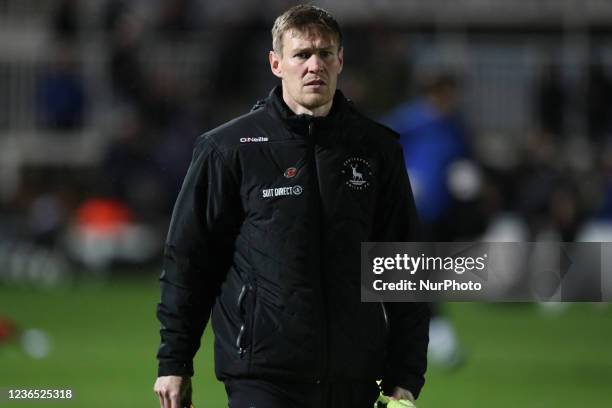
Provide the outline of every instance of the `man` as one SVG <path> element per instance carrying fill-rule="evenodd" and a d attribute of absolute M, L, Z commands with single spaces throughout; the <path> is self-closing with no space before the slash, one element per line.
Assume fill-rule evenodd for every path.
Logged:
<path fill-rule="evenodd" d="M 343 65 L 342 35 L 335 19 L 326 11 L 308 4 L 294 7 L 278 17 L 272 30 L 273 50 L 268 54 L 272 72 L 282 81 L 253 111 L 203 135 L 196 143 L 193 159 L 176 204 L 167 240 L 161 283 L 162 297 L 158 309 L 162 342 L 158 353 L 159 369 L 155 388 L 162 407 L 174 408 L 190 400 L 192 362 L 211 311 L 215 342 L 215 369 L 217 377 L 226 384 L 230 408 L 313 408 L 332 407 L 371 408 L 379 393 L 378 378 L 384 393 L 396 399 L 415 399 L 424 383 L 429 313 L 426 305 L 415 303 L 360 303 L 360 243 L 366 241 L 415 241 L 417 224 L 415 208 L 396 133 L 360 115 L 335 86 Z"/>

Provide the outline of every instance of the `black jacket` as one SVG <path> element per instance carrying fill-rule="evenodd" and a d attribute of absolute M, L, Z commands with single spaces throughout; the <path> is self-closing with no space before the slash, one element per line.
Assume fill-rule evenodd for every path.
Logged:
<path fill-rule="evenodd" d="M 199 137 L 191 164 L 173 213 L 164 256 L 164 269 L 160 278 L 162 294 L 157 314 L 161 324 L 161 344 L 158 354 L 160 375 L 193 375 L 192 361 L 211 312 L 215 341 L 215 366 L 218 379 L 249 378 L 305 382 L 328 381 L 368 381 L 382 378 L 385 392 L 399 385 L 418 395 L 425 378 L 429 307 L 418 303 L 360 303 L 360 243 L 366 241 L 416 241 L 417 218 L 400 145 L 394 132 L 360 115 L 338 90 L 330 114 L 323 118 L 293 114 L 282 100 L 280 87 L 248 113 Z"/>

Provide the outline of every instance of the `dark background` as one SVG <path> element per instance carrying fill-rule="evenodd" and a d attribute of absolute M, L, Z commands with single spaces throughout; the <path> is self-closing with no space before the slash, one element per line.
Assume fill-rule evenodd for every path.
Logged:
<path fill-rule="evenodd" d="M 78 406 L 156 406 L 151 388 L 155 377 L 156 324 L 154 317 L 161 249 L 171 210 L 198 135 L 248 110 L 276 84 L 267 62 L 273 18 L 295 1 L 115 0 L 0 0 L 0 368 L 0 386 L 59 386 L 75 388 Z M 612 122 L 612 3 L 594 0 L 536 1 L 497 0 L 350 1 L 316 1 L 335 15 L 344 29 L 345 65 L 339 85 L 364 113 L 387 123 L 404 106 L 417 102 L 436 78 L 453 77 L 453 113 L 462 125 L 462 166 L 440 163 L 440 189 L 447 192 L 442 211 L 426 222 L 431 240 L 554 241 L 608 241 L 612 236 Z M 526 305 L 452 304 L 441 307 L 454 323 L 466 357 L 456 371 L 433 366 L 419 407 L 466 406 L 608 406 L 612 399 L 608 386 L 612 377 L 610 310 L 606 304 Z M 196 406 L 222 406 L 222 389 L 212 381 L 209 342 L 200 355 Z M 32 327 L 43 331 L 42 350 L 40 359 L 23 347 L 23 334 Z M 408 166 L 418 202 L 424 180 Z M 208 393 L 218 405 L 205 404 Z"/>

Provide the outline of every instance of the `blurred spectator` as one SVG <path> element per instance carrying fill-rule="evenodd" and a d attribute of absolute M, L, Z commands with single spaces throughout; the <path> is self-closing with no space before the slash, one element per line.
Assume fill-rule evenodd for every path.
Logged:
<path fill-rule="evenodd" d="M 124 204 L 137 216 L 139 221 L 155 222 L 166 209 L 165 205 L 167 201 L 161 179 L 160 170 L 154 160 L 156 151 L 158 147 L 158 135 L 151 132 L 146 128 L 144 119 L 136 112 L 121 121 L 117 132 L 104 156 L 100 171 L 101 175 L 99 179 L 104 181 L 98 188 L 98 195 L 113 198 Z"/>
<path fill-rule="evenodd" d="M 131 113 L 120 123 L 116 136 L 110 144 L 105 154 L 100 170 L 100 179 L 105 181 L 98 186 L 97 194 L 118 200 L 126 205 L 136 215 L 137 220 L 155 224 L 164 221 L 170 212 L 179 190 L 192 154 L 194 140 L 200 131 L 199 117 L 187 111 L 180 111 L 163 129 L 146 123 L 143 117 L 136 112 Z"/>
<path fill-rule="evenodd" d="M 480 177 L 478 167 L 471 161 L 465 126 L 458 110 L 458 104 L 460 97 L 460 84 L 456 77 L 450 74 L 443 73 L 424 77 L 422 86 L 423 92 L 415 101 L 402 104 L 391 112 L 383 121 L 399 133 L 420 219 L 424 227 L 424 240 L 437 241 L 450 241 L 460 237 L 474 236 L 484 228 L 477 205 L 472 201 L 479 195 L 480 185 Z M 470 203 L 461 207 L 466 212 L 460 216 L 456 212 L 461 201 Z"/>
<path fill-rule="evenodd" d="M 171 123 L 162 133 L 160 142 L 155 154 L 155 162 L 160 171 L 160 180 L 162 184 L 166 202 L 161 206 L 164 210 L 162 216 L 170 213 L 178 194 L 191 159 L 194 143 L 197 136 L 201 131 L 202 127 L 200 116 L 195 112 L 184 110 L 177 114 Z"/>
<path fill-rule="evenodd" d="M 44 193 L 37 196 L 32 203 L 29 210 L 28 219 L 30 233 L 34 242 L 43 246 L 55 248 L 58 238 L 66 224 L 66 214 L 67 210 L 61 200 L 58 193 L 50 193 Z"/>
<path fill-rule="evenodd" d="M 533 136 L 528 144 L 525 159 L 519 168 L 518 200 L 515 207 L 526 220 L 530 233 L 530 241 L 547 240 L 570 241 L 574 240 L 580 217 L 577 189 L 572 182 L 571 176 L 567 171 L 558 144 L 553 139 L 553 135 L 541 133 Z"/>
<path fill-rule="evenodd" d="M 80 4 L 80 0 L 61 0 L 57 8 L 53 14 L 51 23 L 52 27 L 52 31 L 56 39 L 62 42 L 73 42 L 78 39 L 80 24 L 79 25 L 80 18 L 79 16 L 80 12 L 79 8 Z"/>
<path fill-rule="evenodd" d="M 393 32 L 385 25 L 374 25 L 365 30 L 355 30 L 361 32 L 351 46 L 353 50 L 367 49 L 368 58 L 360 58 L 357 65 L 352 69 L 358 69 L 362 74 L 361 80 L 367 88 L 366 93 L 368 97 L 359 102 L 358 106 L 365 111 L 377 116 L 382 115 L 393 107 L 401 104 L 405 95 L 410 93 L 410 80 L 412 73 L 406 37 Z M 386 61 L 382 65 L 380 61 Z"/>
<path fill-rule="evenodd" d="M 600 153 L 599 165 L 597 170 L 600 177 L 599 181 L 601 186 L 601 196 L 596 198 L 598 202 L 593 210 L 593 217 L 597 220 L 606 221 L 604 222 L 612 223 L 612 139 L 609 139 L 602 149 Z"/>
<path fill-rule="evenodd" d="M 146 95 L 148 84 L 147 74 L 140 59 L 141 39 L 143 27 L 130 13 L 129 9 L 118 6 L 116 12 L 121 14 L 112 16 L 110 39 L 110 62 L 109 71 L 112 88 L 115 96 L 137 106 L 142 106 L 146 101 Z"/>
<path fill-rule="evenodd" d="M 610 135 L 611 126 L 612 102 L 612 82 L 601 63 L 593 60 L 589 66 L 585 91 L 586 115 L 589 135 L 592 141 L 599 144 L 605 138 Z"/>
<path fill-rule="evenodd" d="M 66 247 L 73 260 L 93 271 L 103 274 L 110 274 L 112 266 L 141 265 L 154 259 L 159 253 L 161 241 L 158 232 L 149 225 L 138 222 L 132 212 L 120 201 L 106 198 L 94 197 L 84 201 L 77 211 L 68 229 L 66 237 Z"/>
<path fill-rule="evenodd" d="M 38 109 L 39 125 L 50 129 L 67 131 L 79 129 L 83 126 L 87 105 L 87 101 L 84 81 L 82 77 L 75 49 L 67 44 L 63 44 L 58 47 L 57 53 L 53 57 L 53 61 L 41 74 L 36 87 L 36 105 Z"/>
<path fill-rule="evenodd" d="M 535 94 L 535 101 L 537 105 L 537 115 L 539 124 L 543 131 L 561 137 L 565 136 L 565 121 L 566 93 L 558 64 L 549 63 L 544 69 L 541 77 L 536 85 Z"/>
<path fill-rule="evenodd" d="M 153 127 L 153 130 L 158 131 L 170 126 L 173 121 L 178 115 L 180 98 L 177 82 L 175 77 L 170 71 L 158 70 L 152 77 L 152 79 L 145 88 L 143 98 L 138 107 L 143 117 L 147 119 L 147 123 L 149 127 Z"/>
<path fill-rule="evenodd" d="M 222 27 L 219 37 L 218 52 L 214 59 L 214 64 L 211 70 L 211 86 L 209 98 L 212 104 L 217 120 L 224 121 L 234 116 L 237 111 L 242 111 L 251 107 L 253 101 L 262 94 L 255 93 L 262 88 L 262 83 L 270 81 L 269 76 L 261 78 L 261 83 L 256 73 L 262 69 L 269 73 L 269 66 L 266 60 L 255 53 L 259 49 L 258 42 L 262 38 L 255 33 L 264 34 L 267 38 L 270 34 L 267 22 L 260 21 L 257 15 L 251 15 L 248 19 L 238 26 L 231 26 Z M 249 69 L 244 68 L 249 65 Z"/>

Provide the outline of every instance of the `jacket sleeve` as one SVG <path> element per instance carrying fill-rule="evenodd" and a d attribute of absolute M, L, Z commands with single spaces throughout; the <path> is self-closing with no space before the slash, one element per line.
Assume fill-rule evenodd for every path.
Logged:
<path fill-rule="evenodd" d="M 383 376 L 382 389 L 385 394 L 391 395 L 395 387 L 399 386 L 410 391 L 417 398 L 425 381 L 424 376 L 427 365 L 427 354 L 430 311 L 428 303 L 406 302 L 386 302 L 385 306 L 388 315 L 390 334 L 387 354 Z M 386 182 L 379 197 L 378 213 L 380 217 L 376 224 L 374 237 L 377 242 L 419 242 L 419 226 L 415 204 L 404 162 L 403 153 L 400 144 L 396 142 L 391 157 L 386 161 L 387 169 L 384 179 Z"/>
<path fill-rule="evenodd" d="M 211 139 L 203 135 L 196 143 L 192 160 L 174 208 L 164 250 L 163 269 L 160 278 L 161 300 L 157 307 L 157 316 L 161 324 L 160 333 L 162 341 L 157 354 L 158 362 L 158 376 L 173 375 L 193 375 L 193 359 L 200 345 L 201 336 L 206 325 L 219 288 L 231 263 L 234 241 L 242 219 L 239 189 L 236 178 L 226 165 L 223 158 Z"/>

